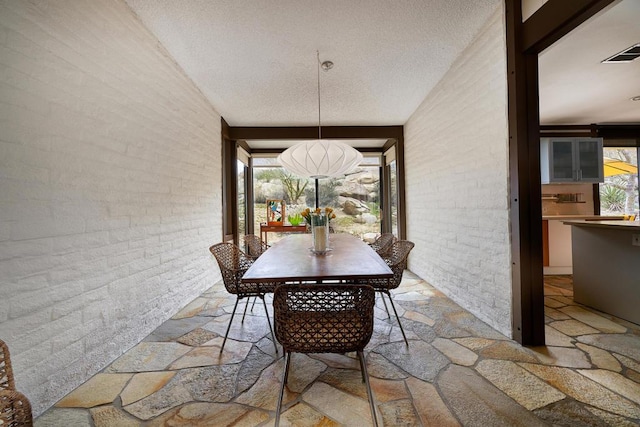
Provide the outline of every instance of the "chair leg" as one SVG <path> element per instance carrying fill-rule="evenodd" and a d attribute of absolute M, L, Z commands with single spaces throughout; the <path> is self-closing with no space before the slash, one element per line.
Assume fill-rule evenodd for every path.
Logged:
<path fill-rule="evenodd" d="M 369 378 L 364 357 L 363 351 L 358 351 L 357 353 L 359 358 L 362 372 L 364 379 L 366 385 L 369 403 L 372 416 L 373 425 L 376 427 L 378 426 L 375 407 L 372 390 L 370 385 Z"/>
<path fill-rule="evenodd" d="M 398 321 L 399 326 L 405 342 L 408 347 L 409 344 L 402 326 L 402 324 L 399 317 L 391 296 L 387 290 L 387 295 L 389 298 L 392 307 L 396 317 Z"/>
<path fill-rule="evenodd" d="M 280 416 L 284 390 L 286 384 L 290 362 L 291 357 L 291 353 L 287 352 L 285 355 L 285 365 L 282 380 L 280 392 L 278 399 L 276 411 L 275 427 L 279 427 Z"/>
<path fill-rule="evenodd" d="M 246 315 L 247 309 L 249 305 L 250 301 L 250 297 L 247 297 L 246 299 L 246 303 L 242 318 L 241 323 L 243 323 Z"/>
<path fill-rule="evenodd" d="M 273 342 L 276 353 L 277 355 L 278 353 L 277 344 L 272 326 L 270 320 L 269 315 L 264 297 L 264 295 L 259 296 L 262 300 L 264 307 L 267 320 L 272 337 Z"/>
<path fill-rule="evenodd" d="M 253 312 L 253 311 L 257 297 L 254 297 L 253 302 L 251 308 L 251 312 Z"/>
<path fill-rule="evenodd" d="M 382 292 L 380 292 L 380 296 L 382 300 L 386 311 L 388 315 L 389 320 L 390 318 L 390 313 L 387 306 L 386 301 L 384 297 L 384 293 Z"/>
<path fill-rule="evenodd" d="M 226 343 L 227 337 L 230 330 L 231 325 L 240 299 L 241 298 L 237 297 L 232 314 L 224 337 L 223 343 L 220 350 L 220 353 L 222 353 L 225 345 Z"/>

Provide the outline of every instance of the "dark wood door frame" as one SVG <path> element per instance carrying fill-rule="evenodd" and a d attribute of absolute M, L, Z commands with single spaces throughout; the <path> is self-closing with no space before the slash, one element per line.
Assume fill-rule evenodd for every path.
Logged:
<path fill-rule="evenodd" d="M 505 0 L 506 14 L 509 144 L 511 237 L 512 259 L 512 318 L 513 338 L 524 345 L 545 345 L 544 312 L 540 165 L 540 134 L 538 84 L 538 54 L 589 18 L 612 3 L 615 0 L 550 0 L 523 23 L 521 0 Z"/>
<path fill-rule="evenodd" d="M 237 147 L 240 146 L 250 153 L 277 153 L 283 150 L 251 150 L 245 140 L 265 140 L 316 139 L 318 135 L 318 128 L 313 126 L 301 127 L 231 127 L 222 118 L 223 213 L 223 233 L 225 240 L 238 239 L 238 221 L 237 216 L 238 210 L 236 197 L 237 187 L 235 180 L 235 168 L 237 157 Z M 383 148 L 357 148 L 362 152 L 376 152 L 385 151 L 393 145 L 396 145 L 398 210 L 400 214 L 398 220 L 398 237 L 406 240 L 406 228 L 404 184 L 404 157 L 403 148 L 404 144 L 403 131 L 403 126 L 322 126 L 322 137 L 329 139 L 383 139 L 388 140 Z M 391 227 L 390 208 L 386 206 L 382 206 L 384 217 L 382 224 L 382 232 L 389 232 Z M 253 222 L 248 225 L 248 232 L 253 233 Z M 247 197 L 252 196 L 251 191 L 246 191 Z M 383 203 L 389 198 L 382 196 Z"/>

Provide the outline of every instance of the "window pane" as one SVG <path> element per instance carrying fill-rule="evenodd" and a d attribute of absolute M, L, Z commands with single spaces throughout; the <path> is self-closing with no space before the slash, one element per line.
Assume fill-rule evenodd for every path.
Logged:
<path fill-rule="evenodd" d="M 600 184 L 600 202 L 602 215 L 638 215 L 639 209 L 638 174 L 630 172 L 635 167 L 637 172 L 638 158 L 638 148 L 620 148 L 604 147 L 604 156 L 605 182 Z M 616 169 L 614 164 L 609 162 L 617 160 L 621 162 Z"/>
<path fill-rule="evenodd" d="M 238 216 L 238 232 L 240 236 L 246 234 L 246 214 L 245 216 L 246 208 L 245 186 L 246 178 L 246 167 L 243 162 L 237 160 L 237 194 Z"/>
<path fill-rule="evenodd" d="M 391 222 L 391 231 L 397 238 L 398 234 L 398 208 L 397 185 L 397 164 L 395 159 L 389 163 L 390 183 L 390 192 Z"/>

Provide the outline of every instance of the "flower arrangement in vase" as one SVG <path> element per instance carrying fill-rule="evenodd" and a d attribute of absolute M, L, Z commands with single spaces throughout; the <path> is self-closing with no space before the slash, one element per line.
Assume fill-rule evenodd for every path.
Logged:
<path fill-rule="evenodd" d="M 313 211 L 308 208 L 300 214 L 311 227 L 313 244 L 312 251 L 316 254 L 323 255 L 332 249 L 328 247 L 329 237 L 329 222 L 336 217 L 332 208 L 327 207 L 323 209 L 317 208 Z"/>

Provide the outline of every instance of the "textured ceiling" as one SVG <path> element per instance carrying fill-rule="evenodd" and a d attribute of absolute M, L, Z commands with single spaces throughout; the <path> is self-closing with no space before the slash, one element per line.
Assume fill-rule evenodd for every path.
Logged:
<path fill-rule="evenodd" d="M 640 96 L 640 58 L 628 63 L 603 64 L 601 61 L 640 42 L 640 0 L 625 0 L 614 4 L 578 27 L 542 53 L 539 58 L 540 102 L 540 119 L 542 124 L 640 123 L 640 101 L 630 101 L 631 97 Z"/>
<path fill-rule="evenodd" d="M 501 6 L 502 0 L 168 0 L 125 0 L 230 125 L 235 126 L 289 126 L 316 125 L 318 120 L 316 50 L 320 50 L 321 60 L 331 59 L 336 65 L 327 73 L 321 73 L 322 125 L 403 125 L 495 10 Z M 601 64 L 602 60 L 640 41 L 640 0 L 620 0 L 563 38 L 540 55 L 540 117 L 543 124 L 640 123 L 640 102 L 629 99 L 640 94 L 640 59 L 628 64 Z"/>
<path fill-rule="evenodd" d="M 317 125 L 318 119 L 316 50 L 320 51 L 321 60 L 331 60 L 336 64 L 331 71 L 321 74 L 322 125 L 403 125 L 476 34 L 492 13 L 500 7 L 503 0 L 234 0 L 126 0 L 148 29 L 154 34 L 221 115 L 231 126 L 286 126 Z"/>

